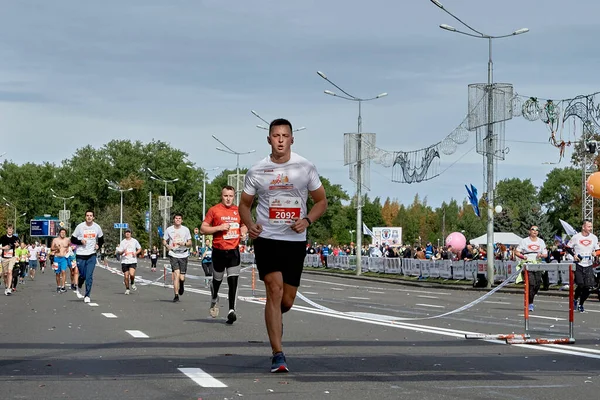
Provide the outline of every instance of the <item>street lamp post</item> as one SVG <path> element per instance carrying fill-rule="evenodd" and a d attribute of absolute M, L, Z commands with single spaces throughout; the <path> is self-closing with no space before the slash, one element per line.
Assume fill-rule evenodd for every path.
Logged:
<path fill-rule="evenodd" d="M 378 94 L 377 96 L 369 98 L 360 98 L 350 94 L 330 80 L 323 72 L 317 71 L 318 75 L 343 93 L 345 95 L 339 95 L 329 90 L 325 90 L 324 93 L 328 95 L 341 98 L 345 100 L 357 102 L 358 104 L 358 119 L 357 152 L 357 168 L 356 181 L 357 185 L 356 189 L 357 209 L 356 243 L 356 274 L 360 275 L 362 272 L 361 260 L 362 240 L 363 233 L 362 228 L 362 167 L 362 116 L 361 111 L 363 102 L 372 101 L 387 96 L 386 92 Z"/>
<path fill-rule="evenodd" d="M 495 139 L 492 119 L 493 111 L 493 72 L 492 49 L 492 40 L 497 39 L 510 37 L 529 32 L 529 28 L 521 28 L 509 34 L 494 36 L 483 33 L 471 27 L 449 11 L 437 0 L 431 0 L 431 2 L 441 9 L 469 30 L 475 33 L 464 32 L 446 24 L 441 24 L 440 28 L 448 31 L 457 33 L 476 38 L 488 40 L 488 50 L 489 56 L 488 61 L 487 92 L 488 110 L 487 127 L 487 136 L 485 139 L 485 151 L 487 174 L 486 178 L 487 186 L 487 250 L 487 267 L 488 283 L 487 287 L 490 289 L 494 281 L 494 259 L 493 255 L 494 235 L 494 177 L 495 173 L 494 168 L 494 143 Z"/>
<path fill-rule="evenodd" d="M 236 205 L 238 205 L 239 207 L 240 199 L 239 176 L 239 159 L 240 155 L 245 155 L 250 154 L 255 152 L 257 150 L 252 150 L 245 152 L 237 152 L 233 150 L 225 144 L 214 135 L 212 135 L 213 138 L 226 148 L 225 149 L 217 147 L 216 149 L 223 152 L 230 154 L 236 155 Z"/>
<path fill-rule="evenodd" d="M 220 168 L 219 166 L 208 169 L 204 169 L 203 181 L 202 202 L 202 219 L 201 223 L 203 222 L 206 214 L 206 179 L 208 174 L 206 173 L 209 171 L 214 171 Z M 204 245 L 205 237 L 205 235 L 202 235 L 202 245 Z M 188 168 L 193 169 L 195 169 L 193 167 L 188 165 Z"/>
<path fill-rule="evenodd" d="M 108 188 L 112 190 L 120 192 L 120 238 L 119 242 L 120 244 L 123 239 L 123 193 L 128 191 L 132 191 L 133 189 L 134 188 L 122 189 L 120 186 L 113 182 L 109 181 L 106 178 L 105 180 L 108 184 Z"/>
<path fill-rule="evenodd" d="M 62 200 L 63 200 L 63 216 L 67 215 L 66 214 L 66 201 L 71 199 L 75 198 L 75 196 L 71 196 L 67 197 L 58 196 L 54 189 L 53 188 L 49 188 L 52 193 L 52 197 Z M 68 224 L 68 233 L 70 236 L 70 224 Z M 68 221 L 63 221 L 66 223 L 69 221 L 67 220 Z"/>
<path fill-rule="evenodd" d="M 167 183 L 173 183 L 179 181 L 179 178 L 172 179 L 170 180 L 164 179 L 159 176 L 149 168 L 145 168 L 151 173 L 150 178 L 154 180 L 159 181 L 164 183 L 164 190 L 165 206 L 163 210 L 163 237 L 165 233 L 167 228 L 167 217 L 168 213 L 167 200 Z M 166 258 L 166 249 L 163 245 L 163 258 Z"/>
<path fill-rule="evenodd" d="M 16 228 L 17 218 L 17 210 L 16 206 L 15 206 L 4 197 L 3 198 L 4 202 L 5 200 L 5 205 L 14 209 L 14 217 L 13 221 L 14 227 L 15 233 L 17 228 L 17 226 Z"/>

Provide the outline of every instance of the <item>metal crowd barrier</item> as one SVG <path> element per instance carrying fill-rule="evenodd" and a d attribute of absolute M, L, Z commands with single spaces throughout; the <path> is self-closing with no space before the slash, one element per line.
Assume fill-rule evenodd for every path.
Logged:
<path fill-rule="evenodd" d="M 487 277 L 487 260 L 470 261 L 430 260 L 424 260 L 400 258 L 362 257 L 364 271 L 388 274 L 398 274 L 426 279 L 467 280 L 475 280 L 478 274 Z M 356 256 L 339 256 L 329 255 L 327 259 L 328 268 L 344 270 L 356 270 Z M 516 270 L 517 261 L 506 261 L 494 260 L 494 274 L 495 282 L 502 282 Z M 559 269 L 549 268 L 549 280 L 551 284 L 569 284 L 569 275 Z M 307 254 L 303 266 L 310 267 L 324 267 L 319 254 Z M 248 265 L 254 263 L 254 254 L 244 252 L 241 256 L 242 263 Z"/>

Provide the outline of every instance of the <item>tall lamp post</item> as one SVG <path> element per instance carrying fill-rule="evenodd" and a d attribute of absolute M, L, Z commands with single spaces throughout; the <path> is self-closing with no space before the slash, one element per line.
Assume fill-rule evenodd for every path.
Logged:
<path fill-rule="evenodd" d="M 120 238 L 119 242 L 120 244 L 123 239 L 123 193 L 128 191 L 132 191 L 133 189 L 134 188 L 122 189 L 120 186 L 113 182 L 109 181 L 106 179 L 104 180 L 108 183 L 108 188 L 115 191 L 120 192 Z"/>
<path fill-rule="evenodd" d="M 483 33 L 473 28 L 464 22 L 444 7 L 440 1 L 436 0 L 431 0 L 431 2 L 448 14 L 466 28 L 473 33 L 461 31 L 452 26 L 445 24 L 441 24 L 439 28 L 452 32 L 480 39 L 484 39 L 488 40 L 488 50 L 489 56 L 488 61 L 487 92 L 488 110 L 487 127 L 487 136 L 484 138 L 485 142 L 485 151 L 487 175 L 486 177 L 487 193 L 487 246 L 486 250 L 487 256 L 487 268 L 488 282 L 487 287 L 490 289 L 494 281 L 494 216 L 494 182 L 495 168 L 494 160 L 495 138 L 492 117 L 494 109 L 493 106 L 493 76 L 492 43 L 493 39 L 498 39 L 510 37 L 529 32 L 529 28 L 523 28 L 516 30 L 509 34 L 494 36 Z"/>
<path fill-rule="evenodd" d="M 223 152 L 230 154 L 236 155 L 236 205 L 239 205 L 240 201 L 240 197 L 239 178 L 239 159 L 240 155 L 245 155 L 250 154 L 255 152 L 257 150 L 252 150 L 245 152 L 237 152 L 233 150 L 225 144 L 214 135 L 212 135 L 213 138 L 226 148 L 225 149 L 218 147 L 216 149 Z"/>
<path fill-rule="evenodd" d="M 167 227 L 167 223 L 168 207 L 166 207 L 167 202 L 166 197 L 167 199 L 167 183 L 173 183 L 179 181 L 179 178 L 169 180 L 161 178 L 161 177 L 149 168 L 145 168 L 151 173 L 150 178 L 157 181 L 163 182 L 165 186 L 164 187 L 165 207 L 163 211 L 163 236 L 166 231 Z M 166 249 L 163 245 L 163 258 L 167 257 L 166 256 Z"/>
<path fill-rule="evenodd" d="M 202 202 L 202 219 L 201 223 L 203 222 L 206 214 L 206 182 L 207 176 L 209 171 L 214 171 L 220 168 L 219 166 L 208 169 L 203 169 L 203 181 Z M 205 235 L 202 235 L 202 245 L 204 245 L 205 237 Z M 195 169 L 193 167 L 188 165 L 188 168 L 193 169 Z"/>
<path fill-rule="evenodd" d="M 63 215 L 67 221 L 63 222 L 68 223 L 68 220 L 66 217 L 66 201 L 75 198 L 75 196 L 71 196 L 67 197 L 58 196 L 54 189 L 50 188 L 51 193 L 52 191 L 52 197 L 61 200 L 63 200 Z M 68 231 L 69 236 L 70 234 L 70 224 L 68 224 Z"/>
<path fill-rule="evenodd" d="M 17 210 L 16 206 L 15 206 L 4 197 L 2 197 L 5 202 L 5 205 L 14 209 L 14 217 L 13 221 L 14 227 L 14 231 L 16 234 L 17 229 L 17 225 L 16 227 L 17 221 Z"/>
<path fill-rule="evenodd" d="M 343 95 L 337 94 L 329 90 L 324 91 L 325 94 L 358 103 L 358 121 L 357 154 L 356 194 L 357 204 L 356 248 L 356 274 L 359 275 L 362 273 L 361 256 L 363 231 L 362 230 L 362 167 L 362 118 L 361 111 L 363 102 L 372 101 L 387 96 L 385 92 L 369 98 L 360 98 L 350 94 L 332 81 L 321 71 L 317 71 L 318 75 L 343 93 Z"/>

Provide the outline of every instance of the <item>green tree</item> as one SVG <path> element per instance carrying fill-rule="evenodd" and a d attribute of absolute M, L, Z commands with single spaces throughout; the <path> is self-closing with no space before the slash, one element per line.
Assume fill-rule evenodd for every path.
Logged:
<path fill-rule="evenodd" d="M 568 222 L 573 226 L 580 226 L 582 217 L 581 212 L 581 170 L 571 167 L 553 169 L 547 176 L 545 181 L 539 191 L 539 200 L 542 207 L 546 212 L 555 232 L 562 232 L 562 228 L 558 219 L 562 219 Z"/>

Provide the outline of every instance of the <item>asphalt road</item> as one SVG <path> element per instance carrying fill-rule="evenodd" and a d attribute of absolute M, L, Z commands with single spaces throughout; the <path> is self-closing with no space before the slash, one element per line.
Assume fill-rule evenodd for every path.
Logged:
<path fill-rule="evenodd" d="M 221 315 L 215 320 L 208 315 L 209 295 L 199 264 L 190 263 L 185 293 L 178 304 L 172 302 L 173 290 L 164 287 L 162 265 L 154 274 L 144 260 L 138 269 L 138 290 L 126 297 L 119 264 L 96 268 L 91 304 L 85 304 L 71 292 L 57 295 L 51 270 L 20 287 L 14 295 L 1 297 L 0 399 L 345 399 L 555 399 L 596 397 L 600 381 L 600 304 L 596 296 L 587 303 L 585 313 L 575 315 L 575 345 L 510 345 L 498 340 L 465 340 L 465 333 L 523 333 L 523 295 L 498 293 L 466 310 L 440 318 L 434 317 L 456 309 L 482 296 L 482 292 L 411 287 L 382 282 L 360 281 L 334 276 L 304 274 L 297 304 L 285 317 L 284 345 L 290 374 L 269 374 L 270 350 L 263 321 L 263 285 L 259 281 L 253 297 L 250 270 L 243 271 L 238 304 L 238 321 L 231 326 L 225 325 L 227 284 L 221 286 Z M 568 306 L 566 298 L 539 296 L 530 321 L 532 337 L 565 337 L 568 331 Z"/>

